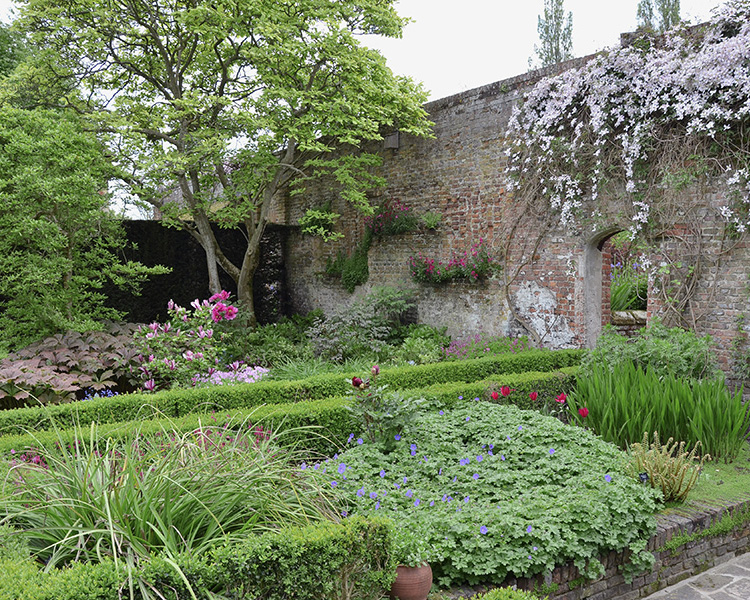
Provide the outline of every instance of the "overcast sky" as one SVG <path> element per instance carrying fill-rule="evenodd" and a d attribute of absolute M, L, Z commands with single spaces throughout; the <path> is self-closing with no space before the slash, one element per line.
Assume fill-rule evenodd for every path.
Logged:
<path fill-rule="evenodd" d="M 365 43 L 382 51 L 393 71 L 423 81 L 433 100 L 524 73 L 528 70 L 528 59 L 534 55 L 534 44 L 538 42 L 537 19 L 543 8 L 543 0 L 399 0 L 396 6 L 400 15 L 413 19 L 400 40 L 365 38 Z M 636 30 L 637 0 L 564 0 L 564 8 L 573 13 L 573 50 L 575 56 L 583 56 L 604 48 L 618 45 L 620 33 Z M 710 17 L 711 9 L 721 4 L 721 0 L 681 0 L 681 17 L 691 22 L 705 21 Z M 11 5 L 11 0 L 0 0 L 0 18 L 7 22 Z"/>

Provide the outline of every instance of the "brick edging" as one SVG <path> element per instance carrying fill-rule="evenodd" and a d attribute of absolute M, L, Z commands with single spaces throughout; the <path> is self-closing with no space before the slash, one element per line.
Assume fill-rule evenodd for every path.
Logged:
<path fill-rule="evenodd" d="M 611 552 L 599 558 L 605 568 L 605 574 L 598 579 L 577 584 L 581 578 L 577 568 L 570 564 L 558 566 L 550 573 L 529 578 L 510 577 L 504 582 L 503 587 L 513 586 L 519 589 L 548 593 L 550 600 L 636 600 L 702 572 L 750 550 L 750 522 L 725 534 L 720 534 L 694 539 L 679 546 L 674 550 L 664 548 L 665 544 L 677 536 L 698 534 L 720 521 L 724 516 L 750 510 L 750 494 L 740 500 L 722 504 L 694 503 L 657 516 L 657 532 L 649 540 L 647 549 L 655 555 L 655 563 L 650 571 L 635 576 L 631 583 L 627 583 L 619 568 L 626 562 L 627 551 Z M 475 588 L 462 587 L 454 589 L 448 596 L 455 599 L 467 598 L 476 593 L 486 591 L 487 587 L 479 586 Z M 550 587 L 556 587 L 556 591 L 550 592 Z"/>

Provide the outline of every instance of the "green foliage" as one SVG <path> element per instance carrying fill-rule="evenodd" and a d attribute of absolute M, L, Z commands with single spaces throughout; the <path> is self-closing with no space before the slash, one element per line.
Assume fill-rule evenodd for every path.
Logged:
<path fill-rule="evenodd" d="M 0 79 L 8 76 L 26 56 L 28 52 L 23 36 L 19 33 L 11 29 L 8 25 L 0 22 Z"/>
<path fill-rule="evenodd" d="M 667 328 L 655 319 L 648 327 L 641 329 L 633 339 L 618 334 L 612 327 L 606 328 L 604 333 L 598 340 L 596 349 L 587 354 L 582 361 L 582 371 L 588 372 L 599 365 L 610 369 L 624 363 L 632 363 L 644 369 L 650 368 L 661 377 L 671 375 L 680 378 L 722 378 L 723 374 L 715 359 L 710 336 L 698 337 L 695 332 L 677 328 Z"/>
<path fill-rule="evenodd" d="M 647 301 L 648 275 L 643 266 L 643 254 L 645 249 L 642 245 L 634 243 L 626 231 L 611 237 L 612 247 L 611 279 L 610 288 L 610 305 L 612 311 L 637 310 L 646 310 Z"/>
<path fill-rule="evenodd" d="M 363 241 L 357 245 L 351 253 L 347 253 L 344 249 L 340 250 L 334 260 L 328 260 L 325 270 L 326 274 L 340 278 L 343 286 L 349 293 L 353 293 L 357 286 L 367 282 L 369 278 L 369 272 L 368 255 L 371 244 L 371 235 L 366 235 Z"/>
<path fill-rule="evenodd" d="M 744 443 L 750 422 L 750 413 L 742 401 L 742 390 L 730 394 L 722 380 L 683 380 L 667 374 L 661 376 L 649 366 L 645 372 L 629 362 L 623 362 L 610 369 L 605 366 L 590 366 L 589 370 L 579 375 L 574 392 L 568 398 L 571 419 L 592 429 L 604 439 L 625 448 L 641 440 L 643 433 L 657 431 L 663 436 L 683 441 L 690 447 L 700 441 L 705 451 L 715 458 L 722 458 L 726 461 L 732 461 Z M 578 414 L 579 408 L 588 408 L 588 415 L 584 418 Z"/>
<path fill-rule="evenodd" d="M 750 381 L 750 346 L 748 333 L 748 329 L 746 324 L 747 318 L 743 312 L 736 319 L 736 332 L 732 338 L 730 345 L 730 349 L 732 374 L 735 378 L 743 382 Z"/>
<path fill-rule="evenodd" d="M 0 412 L 0 454 L 33 446 L 37 437 L 46 446 L 55 443 L 57 433 L 45 431 L 55 427 L 66 431 L 79 422 L 98 422 L 103 434 L 119 438 L 127 434 L 129 421 L 141 422 L 143 433 L 155 433 L 165 428 L 176 428 L 183 432 L 191 431 L 206 423 L 217 425 L 222 415 L 237 421 L 261 421 L 272 429 L 318 425 L 324 428 L 323 435 L 330 436 L 331 440 L 315 436 L 309 447 L 324 452 L 329 451 L 336 440 L 343 441 L 357 426 L 344 406 L 354 373 L 310 377 L 304 381 L 262 381 L 258 383 L 226 387 L 169 390 L 150 395 L 140 394 L 95 399 L 69 404 Z M 435 406 L 450 406 L 467 398 L 486 398 L 491 384 L 506 385 L 514 391 L 507 396 L 500 396 L 497 402 L 537 410 L 562 392 L 569 392 L 574 383 L 577 367 L 565 364 L 575 364 L 580 357 L 579 350 L 525 354 L 529 361 L 510 360 L 506 357 L 439 365 L 429 365 L 382 370 L 380 380 L 406 395 L 424 396 Z M 537 401 L 529 398 L 530 392 L 538 392 Z M 66 441 L 72 441 L 75 436 L 66 432 Z M 31 438 L 25 433 L 29 431 L 37 432 Z M 534 367 L 549 372 L 533 372 Z"/>
<path fill-rule="evenodd" d="M 427 97 L 421 85 L 392 73 L 381 54 L 359 43 L 360 34 L 399 37 L 405 22 L 394 10 L 394 0 L 361 0 L 336 4 L 323 0 L 303 0 L 291 6 L 269 0 L 228 8 L 208 0 L 173 0 L 156 4 L 142 0 L 116 6 L 106 0 L 74 0 L 63 6 L 53 0 L 22 1 L 20 23 L 39 47 L 38 61 L 55 57 L 52 72 L 79 82 L 87 105 L 80 107 L 100 131 L 115 131 L 117 142 L 110 147 L 115 161 L 128 169 L 127 182 L 139 199 L 160 208 L 165 224 L 191 228 L 206 251 L 216 244 L 208 219 L 224 227 L 244 229 L 248 240 L 246 259 L 225 269 L 238 284 L 238 297 L 253 314 L 251 282 L 258 256 L 260 237 L 270 217 L 271 203 L 295 176 L 333 179 L 333 191 L 365 212 L 370 209 L 366 194 L 380 179 L 372 173 L 377 156 L 336 151 L 344 147 L 355 149 L 370 141 L 382 140 L 381 130 L 395 128 L 414 135 L 428 135 L 430 125 L 422 106 Z M 165 189 L 179 189 L 183 202 L 164 203 Z M 218 281 L 217 266 L 212 263 L 209 269 Z"/>
<path fill-rule="evenodd" d="M 540 46 L 534 45 L 534 49 L 542 67 L 552 65 L 572 58 L 572 12 L 564 13 L 564 0 L 544 0 L 544 13 L 538 17 L 537 29 L 539 36 Z"/>
<path fill-rule="evenodd" d="M 320 356 L 333 361 L 340 362 L 349 358 L 370 356 L 377 362 L 381 352 L 387 345 L 388 340 L 393 337 L 399 325 L 399 317 L 414 305 L 412 292 L 388 287 L 375 288 L 367 296 L 337 310 L 325 318 L 318 319 L 309 331 L 316 356 Z"/>
<path fill-rule="evenodd" d="M 308 209 L 303 216 L 299 220 L 299 224 L 303 233 L 309 235 L 321 237 L 324 241 L 329 241 L 339 239 L 343 237 L 342 233 L 334 231 L 334 227 L 341 215 L 330 211 L 330 204 L 319 209 Z"/>
<path fill-rule="evenodd" d="M 362 443 L 341 454 L 325 474 L 320 468 L 314 471 L 323 483 L 337 480 L 336 491 L 349 505 L 349 512 L 366 515 L 386 513 L 400 526 L 421 538 L 436 551 L 430 563 L 440 585 L 461 584 L 502 583 L 507 575 L 528 576 L 549 570 L 570 560 L 582 570 L 591 559 L 609 551 L 624 549 L 636 541 L 648 538 L 655 530 L 654 512 L 657 493 L 626 475 L 625 458 L 618 449 L 585 430 L 566 426 L 554 419 L 531 412 L 480 402 L 463 402 L 450 409 L 432 410 L 420 418 L 417 425 L 404 432 L 394 450 L 387 453 L 375 444 Z"/>
<path fill-rule="evenodd" d="M 395 437 L 411 424 L 418 415 L 420 405 L 424 403 L 424 399 L 402 394 L 396 391 L 388 391 L 386 386 L 378 383 L 380 368 L 376 365 L 371 368 L 371 376 L 363 380 L 357 376 L 352 379 L 353 389 L 352 393 L 353 399 L 349 407 L 350 412 L 358 422 L 360 430 L 365 433 L 370 442 L 382 444 L 386 449 L 393 447 Z"/>
<path fill-rule="evenodd" d="M 216 565 L 215 580 L 225 589 L 244 589 L 257 590 L 266 600 L 281 600 L 291 597 L 307 600 L 360 598 L 364 600 L 375 600 L 382 597 L 382 589 L 388 589 L 395 578 L 395 563 L 392 558 L 390 522 L 375 518 L 368 520 L 354 517 L 337 524 L 327 524 L 299 529 L 289 529 L 280 534 L 271 534 L 249 539 L 243 544 L 235 546 L 228 545 L 215 551 L 211 556 Z"/>
<path fill-rule="evenodd" d="M 632 460 L 630 467 L 631 476 L 638 478 L 640 474 L 645 472 L 648 476 L 651 487 L 662 490 L 664 502 L 684 502 L 690 490 L 696 483 L 704 462 L 712 458 L 707 454 L 700 455 L 698 451 L 701 443 L 697 442 L 690 452 L 685 451 L 685 443 L 680 441 L 679 445 L 670 438 L 666 443 L 662 444 L 659 439 L 659 434 L 655 431 L 653 435 L 653 441 L 649 446 L 649 438 L 648 433 L 644 433 L 642 442 L 630 445 L 630 453 Z"/>
<path fill-rule="evenodd" d="M 442 214 L 438 212 L 429 211 L 422 214 L 420 218 L 421 223 L 426 229 L 431 230 L 436 230 L 439 226 L 442 220 Z"/>
<path fill-rule="evenodd" d="M 0 519 L 21 531 L 34 556 L 49 568 L 80 562 L 95 563 L 106 557 L 131 567 L 141 565 L 153 554 L 163 553 L 172 559 L 183 551 L 199 556 L 220 543 L 280 527 L 336 518 L 339 513 L 328 492 L 297 472 L 301 456 L 286 444 L 283 453 L 270 431 L 244 423 L 206 426 L 184 434 L 167 429 L 150 439 L 142 437 L 136 427 L 128 439 L 118 443 L 101 435 L 93 424 L 88 433 L 79 429 L 75 432 L 78 442 L 69 447 L 61 437 L 53 447 L 37 445 L 42 461 L 16 461 L 0 489 Z"/>
<path fill-rule="evenodd" d="M 393 547 L 393 558 L 397 564 L 410 567 L 418 567 L 431 560 L 433 556 L 433 549 L 420 535 L 401 527 L 396 526 L 392 537 Z"/>
<path fill-rule="evenodd" d="M 254 329 L 243 327 L 232 327 L 228 329 L 221 346 L 223 361 L 228 364 L 236 360 L 242 360 L 249 364 L 267 367 L 276 367 L 292 361 L 302 361 L 312 359 L 313 355 L 307 332 L 317 318 L 322 317 L 322 312 L 314 311 L 306 316 L 283 317 L 279 322 L 259 326 Z M 240 306 L 240 316 L 243 311 Z"/>
<path fill-rule="evenodd" d="M 473 595 L 470 600 L 537 600 L 537 596 L 529 592 L 521 590 L 515 590 L 511 588 L 496 588 L 488 592 Z"/>
<path fill-rule="evenodd" d="M 242 542 L 221 544 L 206 557 L 195 557 L 183 552 L 172 559 L 154 555 L 142 569 L 128 572 L 121 564 L 118 568 L 110 559 L 97 564 L 77 563 L 68 568 L 43 573 L 30 561 L 0 560 L 0 600 L 118 600 L 128 593 L 128 577 L 139 579 L 145 584 L 132 590 L 136 599 L 154 598 L 174 600 L 193 597 L 206 598 L 229 595 L 233 598 L 262 598 L 266 600 L 281 600 L 292 596 L 301 600 L 347 600 L 352 598 L 375 600 L 382 597 L 382 589 L 388 589 L 395 578 L 396 563 L 392 559 L 392 525 L 389 520 L 352 517 L 337 524 L 325 523 L 249 537 Z"/>
<path fill-rule="evenodd" d="M 0 110 L 0 267 L 0 347 L 17 348 L 46 336 L 71 329 L 82 331 L 97 329 L 99 320 L 119 317 L 117 312 L 104 306 L 104 295 L 99 291 L 107 280 L 118 286 L 136 288 L 147 276 L 167 271 L 162 267 L 147 268 L 138 263 L 121 261 L 120 254 L 126 243 L 120 224 L 108 210 L 109 197 L 106 191 L 108 181 L 116 175 L 100 141 L 86 130 L 79 118 L 66 112 L 38 110 L 26 111 L 3 106 Z"/>

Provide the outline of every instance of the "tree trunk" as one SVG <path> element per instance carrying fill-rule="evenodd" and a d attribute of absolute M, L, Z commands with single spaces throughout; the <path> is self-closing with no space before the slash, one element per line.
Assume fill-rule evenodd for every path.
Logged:
<path fill-rule="evenodd" d="M 255 235 L 248 240 L 248 244 L 238 278 L 236 282 L 238 291 L 238 300 L 241 305 L 249 326 L 253 328 L 257 327 L 257 319 L 254 306 L 253 287 L 253 281 L 254 275 L 259 265 L 260 253 L 260 243 L 254 244 Z"/>

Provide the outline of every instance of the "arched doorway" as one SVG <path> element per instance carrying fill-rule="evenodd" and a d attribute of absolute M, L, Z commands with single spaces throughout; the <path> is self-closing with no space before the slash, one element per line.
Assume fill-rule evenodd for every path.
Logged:
<path fill-rule="evenodd" d="M 624 234 L 620 227 L 610 227 L 595 234 L 585 243 L 583 256 L 584 342 L 585 347 L 593 348 L 601 335 L 603 326 L 612 323 L 625 334 L 630 335 L 644 325 L 635 315 L 647 301 L 647 281 L 642 278 L 644 272 L 639 270 L 638 258 L 640 251 L 623 238 Z M 621 324 L 612 315 L 620 319 L 629 318 L 632 322 Z"/>

